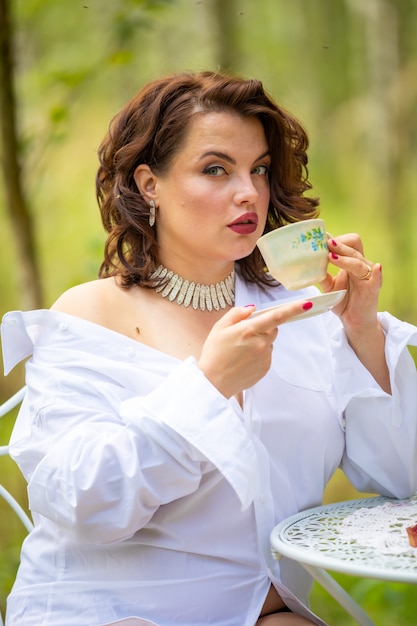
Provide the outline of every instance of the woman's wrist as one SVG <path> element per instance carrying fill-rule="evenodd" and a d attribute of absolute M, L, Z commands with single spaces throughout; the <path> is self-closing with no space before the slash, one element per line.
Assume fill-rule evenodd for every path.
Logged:
<path fill-rule="evenodd" d="M 350 346 L 354 351 L 357 357 L 372 375 L 384 391 L 391 394 L 391 389 L 389 372 L 385 356 L 385 332 L 377 319 L 375 322 L 368 325 L 354 326 L 344 325 L 345 332 Z"/>

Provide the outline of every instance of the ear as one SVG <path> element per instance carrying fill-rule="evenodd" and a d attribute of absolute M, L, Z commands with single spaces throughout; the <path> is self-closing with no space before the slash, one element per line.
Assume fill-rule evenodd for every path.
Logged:
<path fill-rule="evenodd" d="M 134 175 L 134 179 L 140 193 L 148 202 L 153 199 L 154 201 L 156 198 L 156 187 L 157 177 L 153 173 L 149 166 L 144 164 L 140 164 L 135 170 Z"/>

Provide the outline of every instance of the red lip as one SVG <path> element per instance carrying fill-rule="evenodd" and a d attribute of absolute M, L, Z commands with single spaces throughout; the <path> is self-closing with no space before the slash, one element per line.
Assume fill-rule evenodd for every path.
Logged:
<path fill-rule="evenodd" d="M 257 229 L 258 221 L 258 216 L 253 212 L 248 212 L 243 214 L 227 226 L 233 231 L 240 234 L 252 234 Z"/>

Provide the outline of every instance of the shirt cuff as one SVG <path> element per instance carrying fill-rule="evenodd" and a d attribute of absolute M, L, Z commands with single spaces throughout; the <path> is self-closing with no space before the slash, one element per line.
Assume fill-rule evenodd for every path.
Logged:
<path fill-rule="evenodd" d="M 335 367 L 335 379 L 339 382 L 338 399 L 339 414 L 342 415 L 352 398 L 370 398 L 383 397 L 392 398 L 379 385 L 374 378 L 361 362 L 349 344 L 345 333 L 342 327 L 338 325 L 330 336 Z M 393 406 L 401 404 L 400 391 L 406 389 L 411 376 L 415 377 L 415 367 L 407 349 L 407 345 L 417 345 L 417 328 L 410 324 L 401 321 L 388 313 L 384 312 L 377 315 L 386 336 L 385 354 L 389 371 L 392 391 Z M 398 426 L 401 421 L 400 411 L 395 409 L 393 413 L 393 419 L 398 421 Z M 397 374 L 401 370 L 401 377 Z"/>
<path fill-rule="evenodd" d="M 141 418 L 145 417 L 172 430 L 215 466 L 230 484 L 241 501 L 242 509 L 246 509 L 252 502 L 258 485 L 258 474 L 255 448 L 249 434 L 240 418 L 228 400 L 211 384 L 198 367 L 194 358 L 189 357 L 173 370 L 156 389 L 146 396 L 132 398 L 122 402 L 121 415 L 124 420 L 140 428 Z"/>

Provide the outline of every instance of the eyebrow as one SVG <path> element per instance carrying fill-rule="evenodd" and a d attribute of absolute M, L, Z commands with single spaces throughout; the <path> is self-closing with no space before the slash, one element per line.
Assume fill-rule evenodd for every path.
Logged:
<path fill-rule="evenodd" d="M 209 151 L 207 152 L 206 152 L 202 155 L 201 156 L 199 160 L 202 160 L 207 157 L 212 156 L 225 160 L 230 163 L 232 164 L 236 164 L 236 161 L 232 157 L 227 154 L 222 152 L 213 151 Z M 269 149 L 266 151 L 254 160 L 255 163 L 265 157 L 270 155 L 270 151 Z"/>

